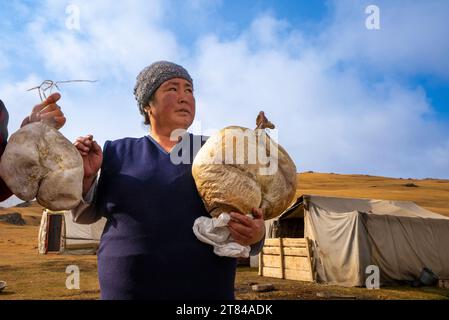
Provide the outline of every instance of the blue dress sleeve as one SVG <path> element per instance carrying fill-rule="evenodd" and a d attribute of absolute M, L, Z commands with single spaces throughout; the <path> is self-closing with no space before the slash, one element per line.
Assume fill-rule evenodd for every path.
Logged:
<path fill-rule="evenodd" d="M 252 245 L 251 246 L 250 255 L 253 256 L 259 254 L 262 250 L 262 249 L 264 245 L 265 237 L 264 235 L 263 239 L 256 243 Z"/>

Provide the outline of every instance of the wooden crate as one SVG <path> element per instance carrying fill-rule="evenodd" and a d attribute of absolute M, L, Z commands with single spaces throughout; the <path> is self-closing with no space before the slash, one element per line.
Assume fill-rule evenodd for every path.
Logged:
<path fill-rule="evenodd" d="M 264 246 L 259 256 L 259 275 L 263 276 L 294 280 L 307 281 L 314 282 L 314 272 L 312 255 L 311 244 L 308 238 L 273 238 L 271 239 L 266 239 Z"/>
<path fill-rule="evenodd" d="M 438 283 L 438 287 L 440 288 L 444 288 L 449 289 L 449 279 L 439 279 Z"/>

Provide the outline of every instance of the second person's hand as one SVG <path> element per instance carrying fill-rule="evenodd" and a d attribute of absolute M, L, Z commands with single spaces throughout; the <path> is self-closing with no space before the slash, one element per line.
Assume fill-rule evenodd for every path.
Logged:
<path fill-rule="evenodd" d="M 46 99 L 41 103 L 37 105 L 33 108 L 31 113 L 22 123 L 21 127 L 33 122 L 37 122 L 42 121 L 52 126 L 57 129 L 60 129 L 66 123 L 66 119 L 59 105 L 56 103 L 62 96 L 58 93 L 53 93 Z"/>

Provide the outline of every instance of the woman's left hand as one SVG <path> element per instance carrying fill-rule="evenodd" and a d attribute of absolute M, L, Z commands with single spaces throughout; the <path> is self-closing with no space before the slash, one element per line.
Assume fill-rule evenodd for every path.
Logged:
<path fill-rule="evenodd" d="M 256 243 L 263 239 L 265 235 L 265 225 L 263 217 L 263 210 L 259 208 L 253 208 L 253 214 L 254 218 L 252 219 L 248 217 L 241 213 L 233 212 L 230 213 L 231 219 L 228 224 L 229 230 L 233 239 L 238 243 L 245 246 L 251 245 Z"/>

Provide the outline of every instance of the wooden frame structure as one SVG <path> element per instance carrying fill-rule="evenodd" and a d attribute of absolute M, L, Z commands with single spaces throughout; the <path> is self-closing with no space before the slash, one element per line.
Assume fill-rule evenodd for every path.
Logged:
<path fill-rule="evenodd" d="M 311 241 L 307 238 L 271 238 L 265 239 L 265 243 L 263 248 L 259 255 L 259 275 L 263 276 L 294 280 L 307 281 L 311 282 L 315 281 L 313 259 L 313 252 L 311 246 Z"/>

